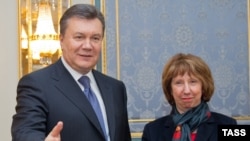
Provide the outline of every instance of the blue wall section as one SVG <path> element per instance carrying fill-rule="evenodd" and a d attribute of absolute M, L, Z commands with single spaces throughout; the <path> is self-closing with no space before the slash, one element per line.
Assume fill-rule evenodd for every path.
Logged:
<path fill-rule="evenodd" d="M 241 116 L 250 115 L 249 75 L 249 69 L 247 7 L 247 0 L 229 0 L 225 1 L 219 0 L 122 0 L 105 0 L 107 26 L 106 27 L 107 49 L 107 74 L 114 77 L 119 78 L 124 81 L 127 87 L 128 95 L 129 119 L 144 119 L 143 122 L 136 122 L 131 123 L 131 132 L 140 132 L 143 128 L 148 119 L 154 119 L 162 116 L 168 114 L 171 108 L 163 96 L 161 85 L 161 75 L 164 64 L 171 56 L 178 52 L 192 53 L 198 55 L 203 58 L 210 66 L 215 80 L 216 88 L 213 98 L 209 103 L 210 109 L 231 116 Z"/>
<path fill-rule="evenodd" d="M 141 139 L 139 138 L 133 138 L 132 141 L 141 141 Z"/>

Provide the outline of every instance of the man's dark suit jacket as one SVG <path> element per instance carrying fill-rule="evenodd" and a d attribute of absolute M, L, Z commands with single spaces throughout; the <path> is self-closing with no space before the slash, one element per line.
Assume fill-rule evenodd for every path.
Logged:
<path fill-rule="evenodd" d="M 12 133 L 12 141 L 42 141 L 57 123 L 59 121 L 63 121 L 64 125 L 61 134 L 61 141 L 104 141 L 104 136 L 100 125 L 90 104 L 80 88 L 71 75 L 65 68 L 60 59 L 55 64 L 27 75 L 20 79 L 17 89 L 17 104 L 16 108 L 17 114 L 14 115 L 11 129 Z M 127 108 L 127 98 L 125 84 L 122 82 L 107 76 L 97 71 L 92 70 L 95 79 L 100 91 L 106 110 L 110 137 L 111 141 L 130 141 L 131 139 L 128 121 Z"/>
<path fill-rule="evenodd" d="M 164 117 L 163 117 L 149 123 L 145 125 L 143 132 L 142 139 L 142 141 L 172 141 L 172 138 L 176 128 L 176 126 L 175 126 L 171 116 L 169 115 Z M 222 124 L 233 124 L 233 125 L 237 124 L 236 120 L 232 118 L 218 113 L 212 112 L 211 115 L 211 117 L 204 123 L 200 125 L 197 132 L 196 139 L 195 141 L 216 141 L 218 140 L 217 137 L 218 136 L 217 131 L 217 125 Z"/>

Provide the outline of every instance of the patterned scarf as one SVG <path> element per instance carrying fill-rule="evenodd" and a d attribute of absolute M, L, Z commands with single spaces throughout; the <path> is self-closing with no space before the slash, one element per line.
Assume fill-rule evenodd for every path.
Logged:
<path fill-rule="evenodd" d="M 172 115 L 173 113 L 173 119 L 176 126 L 181 126 L 181 135 L 180 139 L 174 139 L 173 137 L 173 141 L 191 141 L 191 136 L 190 136 L 193 131 L 198 128 L 200 124 L 207 120 L 210 116 L 211 115 L 209 109 L 209 108 L 206 102 L 201 102 L 197 107 L 193 108 L 182 114 L 181 114 L 177 111 L 176 106 L 173 106 Z"/>

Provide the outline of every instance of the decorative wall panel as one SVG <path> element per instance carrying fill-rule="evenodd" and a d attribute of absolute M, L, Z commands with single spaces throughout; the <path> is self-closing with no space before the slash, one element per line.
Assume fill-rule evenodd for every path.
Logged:
<path fill-rule="evenodd" d="M 249 74 L 248 28 L 247 17 L 247 0 L 229 0 L 225 1 L 219 0 L 198 0 L 194 1 L 190 0 L 109 0 L 105 2 L 107 27 L 106 33 L 107 69 L 107 74 L 125 82 L 128 94 L 128 105 L 131 128 L 131 132 L 140 132 L 143 128 L 146 122 L 165 115 L 169 113 L 171 108 L 164 98 L 161 86 L 161 75 L 164 64 L 171 56 L 179 52 L 192 53 L 201 57 L 208 63 L 212 71 L 215 81 L 216 89 L 213 97 L 209 104 L 211 110 L 231 116 L 245 116 L 250 115 Z"/>

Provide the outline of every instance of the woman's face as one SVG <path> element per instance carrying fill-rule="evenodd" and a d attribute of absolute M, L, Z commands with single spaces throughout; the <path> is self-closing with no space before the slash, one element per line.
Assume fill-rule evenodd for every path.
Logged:
<path fill-rule="evenodd" d="M 202 84 L 200 80 L 196 77 L 192 75 L 190 75 L 186 72 L 182 77 L 182 75 L 178 75 L 172 79 L 171 85 L 172 93 L 177 109 L 179 113 L 183 113 L 190 109 L 195 107 L 199 105 L 201 103 L 202 89 Z"/>

